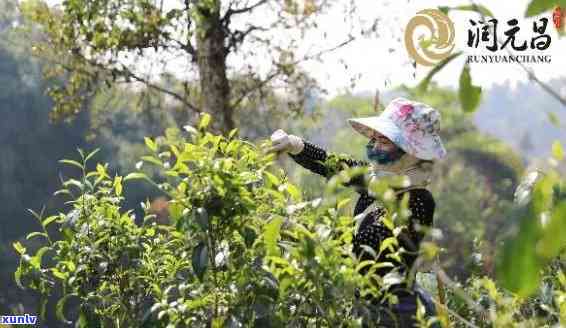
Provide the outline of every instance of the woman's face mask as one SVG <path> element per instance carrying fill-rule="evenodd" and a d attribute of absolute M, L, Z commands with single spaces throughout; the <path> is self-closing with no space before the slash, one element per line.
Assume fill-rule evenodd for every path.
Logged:
<path fill-rule="evenodd" d="M 376 147 L 376 139 L 371 139 L 366 146 L 366 151 L 368 159 L 382 165 L 386 164 L 390 164 L 400 159 L 405 153 L 401 148 L 397 147 L 393 147 L 389 150 L 384 150 L 380 147 Z"/>

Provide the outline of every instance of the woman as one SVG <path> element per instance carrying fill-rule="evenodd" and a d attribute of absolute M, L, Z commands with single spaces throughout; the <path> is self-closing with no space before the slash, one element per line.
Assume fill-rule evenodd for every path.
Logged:
<path fill-rule="evenodd" d="M 369 166 L 371 179 L 377 179 L 386 175 L 402 175 L 408 178 L 409 183 L 401 186 L 392 186 L 399 202 L 404 194 L 408 194 L 408 207 L 411 212 L 407 225 L 403 227 L 397 238 L 404 251 L 395 268 L 384 267 L 375 272 L 383 277 L 394 272 L 406 276 L 415 273 L 411 268 L 416 258 L 426 228 L 432 226 L 435 203 L 434 199 L 427 186 L 430 182 L 433 161 L 445 157 L 446 151 L 439 136 L 440 114 L 430 106 L 402 98 L 395 98 L 379 116 L 351 119 L 347 120 L 356 131 L 369 138 L 366 151 L 369 162 L 356 160 L 331 153 L 297 136 L 287 134 L 282 130 L 275 131 L 271 137 L 273 151 L 288 153 L 299 165 L 328 178 L 345 167 Z M 382 241 L 394 235 L 392 231 L 384 226 L 380 219 L 386 209 L 375 202 L 362 176 L 350 180 L 348 184 L 355 187 L 360 196 L 355 206 L 354 215 L 361 220 L 353 237 L 353 251 L 360 260 L 371 260 L 375 257 L 367 251 L 366 245 L 378 252 Z M 415 279 L 402 279 L 399 283 L 392 285 L 388 291 L 398 297 L 399 302 L 392 306 L 384 299 L 370 299 L 373 306 L 371 318 L 364 321 L 366 326 L 393 327 L 413 327 L 417 304 L 417 296 L 425 304 L 429 313 L 434 311 L 430 297 L 424 291 L 413 284 L 409 287 L 407 282 Z M 384 259 L 388 255 L 386 250 L 377 260 Z"/>

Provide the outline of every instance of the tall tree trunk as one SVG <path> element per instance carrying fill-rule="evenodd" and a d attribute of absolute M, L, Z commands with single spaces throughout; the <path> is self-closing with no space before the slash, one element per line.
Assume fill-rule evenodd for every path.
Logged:
<path fill-rule="evenodd" d="M 200 76 L 201 96 L 201 107 L 203 111 L 209 113 L 213 116 L 212 125 L 212 130 L 225 134 L 234 128 L 233 114 L 229 103 L 230 89 L 226 73 L 226 59 L 227 53 L 225 49 L 225 41 L 226 35 L 221 23 L 220 16 L 220 1 L 218 0 L 210 4 L 199 5 L 199 14 L 201 18 L 197 27 L 197 51 L 198 67 Z"/>

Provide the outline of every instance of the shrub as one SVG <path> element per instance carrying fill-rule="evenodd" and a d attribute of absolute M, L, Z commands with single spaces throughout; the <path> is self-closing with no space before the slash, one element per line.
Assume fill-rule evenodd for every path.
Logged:
<path fill-rule="evenodd" d="M 56 289 L 62 288 L 62 295 L 56 305 L 58 317 L 69 324 L 64 313 L 74 313 L 70 316 L 80 327 L 101 326 L 164 327 L 233 326 L 248 325 L 281 327 L 292 325 L 357 326 L 365 305 L 355 300 L 356 287 L 370 285 L 369 279 L 357 273 L 356 266 L 370 263 L 359 264 L 350 252 L 352 217 L 342 213 L 348 199 L 328 197 L 332 201 L 303 201 L 300 190 L 272 168 L 273 156 L 265 154 L 265 144 L 259 147 L 235 138 L 235 130 L 227 138 L 204 131 L 210 117 L 205 116 L 197 129 L 188 126 L 186 139 L 175 133 L 155 139 L 145 139 L 150 154 L 142 158 L 142 166 L 155 166 L 160 174 L 152 178 L 142 170 L 127 175 L 111 177 L 107 165 L 97 164 L 95 170 L 89 171 L 88 166 L 94 155 L 81 153 L 81 161 L 65 160 L 61 162 L 77 168 L 81 173 L 79 178 L 66 180 L 58 194 L 70 197 L 68 212 L 46 217 L 35 213 L 44 230 L 29 234 L 28 238 L 43 238 L 47 244 L 31 255 L 20 242 L 13 245 L 22 257 L 15 276 L 18 284 L 38 291 L 45 299 Z M 142 180 L 152 184 L 168 198 L 169 224 L 158 224 L 149 210 L 149 202 L 142 203 L 143 219 L 137 221 L 135 211 L 122 209 L 123 191 L 132 180 Z M 57 224 L 61 236 L 57 241 L 46 229 Z M 368 291 L 379 293 L 373 286 Z"/>

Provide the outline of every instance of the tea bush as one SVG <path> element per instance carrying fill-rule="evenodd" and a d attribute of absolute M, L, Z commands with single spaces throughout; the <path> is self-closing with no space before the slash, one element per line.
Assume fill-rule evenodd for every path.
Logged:
<path fill-rule="evenodd" d="M 329 180 L 323 198 L 303 200 L 301 191 L 273 166 L 275 155 L 266 153 L 267 143 L 257 146 L 237 138 L 235 129 L 226 137 L 206 132 L 210 117 L 205 115 L 196 129 L 187 125 L 185 134 L 178 132 L 145 141 L 149 154 L 141 158 L 137 171 L 124 176 L 111 176 L 107 165 L 98 163 L 90 170 L 95 153 L 80 153 L 81 161 L 65 160 L 61 162 L 77 169 L 79 176 L 65 180 L 57 194 L 68 199 L 68 211 L 49 216 L 33 212 L 43 230 L 30 233 L 26 238 L 41 240 L 43 246 L 29 250 L 20 242 L 13 244 L 20 257 L 20 264 L 14 275 L 19 286 L 37 291 L 42 297 L 42 316 L 49 296 L 61 294 L 56 305 L 57 316 L 64 322 L 81 327 L 287 327 L 324 326 L 359 327 L 369 310 L 363 298 L 368 294 L 383 295 L 390 284 L 398 282 L 390 277 L 372 277 L 371 272 L 394 261 L 402 251 L 394 237 L 382 242 L 380 252 L 388 248 L 393 251 L 386 261 L 358 261 L 351 253 L 351 238 L 356 220 L 346 211 L 351 200 L 342 193 L 344 184 L 364 170 L 342 170 Z M 517 207 L 515 231 L 504 238 L 498 268 L 499 280 L 475 274 L 464 283 L 452 282 L 439 271 L 438 278 L 444 287 L 436 298 L 441 322 L 446 326 L 451 322 L 458 326 L 532 326 L 563 323 L 566 318 L 566 281 L 560 256 L 564 243 L 564 181 L 551 171 L 539 182 L 528 187 L 533 199 Z M 123 209 L 124 191 L 135 179 L 154 185 L 168 200 L 169 225 L 157 223 L 148 201 L 141 204 L 141 217 L 132 209 Z M 383 220 L 394 232 L 406 222 L 406 198 L 397 209 L 385 179 L 369 187 L 389 210 Z M 437 258 L 439 249 L 432 239 L 423 244 L 421 260 Z M 432 325 L 437 318 L 425 318 L 422 305 L 417 315 L 423 327 Z M 437 296 L 437 283 L 431 280 L 425 285 Z"/>
<path fill-rule="evenodd" d="M 153 178 L 142 170 L 124 176 L 110 176 L 107 165 L 99 164 L 91 172 L 87 169 L 95 153 L 81 154 L 81 161 L 63 160 L 64 164 L 74 166 L 81 172 L 80 177 L 66 180 L 58 194 L 68 197 L 69 211 L 48 217 L 35 213 L 44 230 L 29 234 L 27 239 L 42 238 L 46 245 L 31 253 L 20 242 L 14 245 L 21 256 L 20 266 L 15 274 L 18 285 L 39 291 L 45 302 L 54 289 L 62 288 L 63 294 L 57 304 L 57 315 L 66 322 L 76 321 L 79 327 L 134 327 L 263 326 L 359 326 L 365 305 L 354 297 L 356 289 L 365 286 L 364 293 L 380 293 L 379 285 L 356 272 L 362 266 L 378 267 L 378 263 L 360 263 L 351 255 L 350 246 L 353 219 L 341 209 L 350 201 L 337 196 L 303 202 L 300 190 L 272 167 L 274 155 L 265 153 L 266 144 L 259 147 L 235 138 L 236 130 L 226 137 L 205 132 L 210 117 L 204 116 L 197 129 L 187 126 L 187 137 L 173 133 L 165 137 L 145 140 L 149 153 L 137 167 L 152 166 L 160 173 Z M 144 217 L 136 221 L 135 212 L 121 208 L 124 190 L 132 180 L 143 180 L 155 186 L 169 199 L 170 225 L 158 224 L 149 210 L 150 202 L 143 203 Z M 349 178 L 345 171 L 330 184 L 340 187 L 339 180 Z M 47 228 L 56 224 L 61 238 L 56 238 Z"/>

